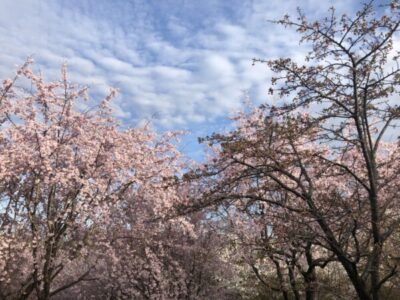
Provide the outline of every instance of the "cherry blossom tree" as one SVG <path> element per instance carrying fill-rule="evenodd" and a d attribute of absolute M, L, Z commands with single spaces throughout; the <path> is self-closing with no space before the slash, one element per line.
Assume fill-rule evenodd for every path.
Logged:
<path fill-rule="evenodd" d="M 290 240 L 298 244 L 297 250 L 307 259 L 313 254 L 307 267 L 329 265 L 333 255 L 352 285 L 355 294 L 361 299 L 380 299 L 388 296 L 384 291 L 398 276 L 398 263 L 389 250 L 397 243 L 396 234 L 399 229 L 398 199 L 399 169 L 399 147 L 395 130 L 400 115 L 396 100 L 399 90 L 400 71 L 398 61 L 399 54 L 394 45 L 400 20 L 397 1 L 393 1 L 379 10 L 375 8 L 373 0 L 367 4 L 352 18 L 346 15 L 338 17 L 332 7 L 330 16 L 320 21 L 309 21 L 300 11 L 297 19 L 293 20 L 288 16 L 275 23 L 296 28 L 302 37 L 301 41 L 309 43 L 312 47 L 303 64 L 287 58 L 268 61 L 254 60 L 268 65 L 277 75 L 272 81 L 271 93 L 279 96 L 283 102 L 274 106 L 264 105 L 248 113 L 243 112 L 236 117 L 237 125 L 231 132 L 219 134 L 203 139 L 214 150 L 209 163 L 187 175 L 185 179 L 199 179 L 204 186 L 204 195 L 189 210 L 194 210 L 212 205 L 234 206 L 238 209 L 254 211 L 263 204 L 265 212 L 273 222 L 270 228 L 273 237 L 283 237 L 282 252 L 291 248 Z M 287 230 L 295 224 L 299 230 Z"/>
<path fill-rule="evenodd" d="M 117 225 L 137 234 L 147 220 L 158 217 L 178 199 L 172 188 L 166 185 L 179 172 L 178 153 L 170 141 L 174 134 L 168 134 L 160 138 L 146 128 L 137 128 L 121 131 L 112 115 L 109 102 L 116 93 L 113 89 L 97 108 L 84 111 L 78 109 L 86 95 L 86 89 L 80 90 L 68 81 L 66 68 L 62 68 L 62 80 L 46 84 L 42 77 L 31 72 L 28 63 L 18 70 L 15 80 L 5 80 L 1 92 L 0 114 L 1 118 L 0 143 L 0 191 L 1 195 L 0 242 L 1 269 L 0 288 L 2 298 L 27 299 L 33 295 L 38 299 L 48 299 L 82 281 L 93 280 L 91 271 L 95 264 L 81 268 L 69 269 L 75 260 L 91 260 L 95 262 L 101 256 L 95 256 L 93 251 L 109 251 L 116 241 L 106 234 Z M 31 90 L 16 87 L 21 76 L 32 83 Z M 135 223 L 124 223 L 126 218 L 117 219 L 123 210 L 126 216 L 135 211 Z M 145 249 L 152 263 L 151 251 Z M 146 238 L 143 233 L 139 238 Z"/>
<path fill-rule="evenodd" d="M 69 82 L 66 67 L 62 68 L 61 81 L 46 83 L 43 78 L 31 72 L 29 61 L 18 70 L 14 79 L 4 81 L 0 93 L 0 278 L 0 299 L 205 299 L 213 295 L 223 299 L 235 299 L 235 289 L 223 285 L 229 273 L 221 261 L 218 250 L 220 236 L 207 225 L 203 213 L 173 218 L 175 206 L 184 206 L 193 190 L 189 185 L 180 185 L 178 179 L 186 164 L 174 145 L 178 134 L 171 131 L 159 136 L 145 126 L 122 131 L 113 115 L 110 102 L 117 91 L 112 90 L 98 106 L 87 109 L 87 91 Z"/>

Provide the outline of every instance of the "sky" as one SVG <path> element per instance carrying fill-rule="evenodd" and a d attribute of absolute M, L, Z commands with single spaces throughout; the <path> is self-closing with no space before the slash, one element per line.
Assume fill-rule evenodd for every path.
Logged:
<path fill-rule="evenodd" d="M 299 35 L 292 30 L 283 28 L 268 21 L 278 19 L 287 14 L 295 16 L 297 6 L 311 19 L 318 19 L 327 15 L 328 8 L 334 5 L 338 12 L 353 13 L 359 5 L 359 1 L 349 0 L 200 0 L 46 0 L 0 0 L 0 78 L 4 79 L 13 76 L 17 65 L 21 65 L 29 55 L 36 61 L 32 68 L 43 74 L 47 80 L 59 79 L 61 64 L 67 62 L 70 81 L 90 87 L 90 95 L 99 102 L 111 87 L 119 88 L 119 94 L 113 103 L 115 115 L 125 127 L 136 126 L 149 121 L 161 132 L 168 130 L 184 130 L 188 132 L 179 147 L 187 155 L 198 160 L 202 158 L 202 150 L 197 143 L 197 138 L 225 129 L 229 124 L 228 117 L 242 107 L 244 98 L 249 98 L 254 105 L 278 100 L 267 94 L 271 73 L 264 64 L 252 65 L 252 58 L 270 59 L 282 57 L 292 57 L 301 61 L 308 45 L 299 45 Z"/>

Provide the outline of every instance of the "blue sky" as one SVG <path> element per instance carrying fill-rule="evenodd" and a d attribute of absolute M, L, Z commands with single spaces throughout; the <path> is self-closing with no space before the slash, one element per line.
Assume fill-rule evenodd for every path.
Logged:
<path fill-rule="evenodd" d="M 226 128 L 228 116 L 241 107 L 244 96 L 248 95 L 255 104 L 277 101 L 266 94 L 271 74 L 264 65 L 252 65 L 252 57 L 267 59 L 288 56 L 301 60 L 306 46 L 298 44 L 298 35 L 294 32 L 269 23 L 268 19 L 276 19 L 286 14 L 295 15 L 299 5 L 310 18 L 324 16 L 330 6 L 335 5 L 338 11 L 351 14 L 360 3 L 353 0 L 306 0 L 302 1 L 254 0 L 88 0 L 58 0 L 0 0 L 0 78 L 10 77 L 27 56 L 32 55 L 35 61 L 34 69 L 39 70 L 49 79 L 58 78 L 61 64 L 66 61 L 69 67 L 71 81 L 90 86 L 92 96 L 98 99 L 105 95 L 110 86 L 118 87 L 120 93 L 114 104 L 115 114 L 125 126 L 134 126 L 150 119 L 158 130 L 185 130 L 190 131 L 179 148 L 194 159 L 201 159 L 201 150 L 197 143 L 197 138 Z"/>

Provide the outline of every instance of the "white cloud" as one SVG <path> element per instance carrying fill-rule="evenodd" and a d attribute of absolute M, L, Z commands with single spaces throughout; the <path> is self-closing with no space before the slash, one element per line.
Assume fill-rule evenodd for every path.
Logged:
<path fill-rule="evenodd" d="M 230 62 L 229 58 L 225 57 L 221 55 L 214 54 L 210 54 L 205 57 L 201 66 L 201 71 L 200 75 L 207 81 L 213 81 L 217 80 L 223 84 L 230 81 L 234 80 L 235 74 L 236 76 L 235 66 Z"/>

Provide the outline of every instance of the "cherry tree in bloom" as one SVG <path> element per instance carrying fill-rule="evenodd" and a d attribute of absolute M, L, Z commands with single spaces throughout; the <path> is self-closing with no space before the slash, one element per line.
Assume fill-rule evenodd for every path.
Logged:
<path fill-rule="evenodd" d="M 145 239 L 142 250 L 147 261 L 140 262 L 154 268 L 161 268 L 158 258 L 162 256 L 162 251 L 155 245 L 146 247 L 146 243 L 152 241 L 152 236 L 145 236 L 154 229 L 154 237 L 170 226 L 190 231 L 190 226 L 182 219 L 170 224 L 145 224 L 158 218 L 172 207 L 179 199 L 173 187 L 169 184 L 180 171 L 179 154 L 170 142 L 176 135 L 168 133 L 160 138 L 146 128 L 137 128 L 121 131 L 112 115 L 109 102 L 116 93 L 113 89 L 97 108 L 83 111 L 76 108 L 86 97 L 86 89 L 79 89 L 68 81 L 66 67 L 62 68 L 62 77 L 60 81 L 45 83 L 42 77 L 34 74 L 29 68 L 29 62 L 19 69 L 14 80 L 5 80 L 0 91 L 0 191 L 1 195 L 0 236 L 0 297 L 4 299 L 48 299 L 61 293 L 81 282 L 96 280 L 92 271 L 103 257 L 99 254 L 109 253 L 119 260 L 117 243 L 123 243 L 124 231 L 132 238 Z M 32 86 L 31 91 L 17 86 L 21 79 L 28 80 Z M 174 272 L 175 277 L 181 276 L 180 272 Z M 147 268 L 141 267 L 142 273 Z"/>
<path fill-rule="evenodd" d="M 317 262 L 316 267 L 334 264 L 340 267 L 355 295 L 362 299 L 379 299 L 388 297 L 398 279 L 398 255 L 392 251 L 398 243 L 399 219 L 398 201 L 399 167 L 399 147 L 396 130 L 400 114 L 395 98 L 399 91 L 398 50 L 393 46 L 400 22 L 397 0 L 387 4 L 384 10 L 377 10 L 372 0 L 352 18 L 346 15 L 338 17 L 332 8 L 330 16 L 320 21 L 309 21 L 300 11 L 297 19 L 293 20 L 288 16 L 276 23 L 297 29 L 304 42 L 310 43 L 312 49 L 302 64 L 287 58 L 260 62 L 267 64 L 277 75 L 272 81 L 271 93 L 282 99 L 276 106 L 265 105 L 248 113 L 243 112 L 236 117 L 237 127 L 230 132 L 213 135 L 203 140 L 213 148 L 214 154 L 203 168 L 193 171 L 187 178 L 199 178 L 204 186 L 204 195 L 191 210 L 212 205 L 234 205 L 239 210 L 255 210 L 261 205 L 271 224 L 271 236 L 288 241 L 294 233 L 294 241 L 303 243 L 297 249 L 307 258 L 303 242 L 308 241 Z M 288 249 L 292 246 L 286 242 L 281 247 Z"/>

